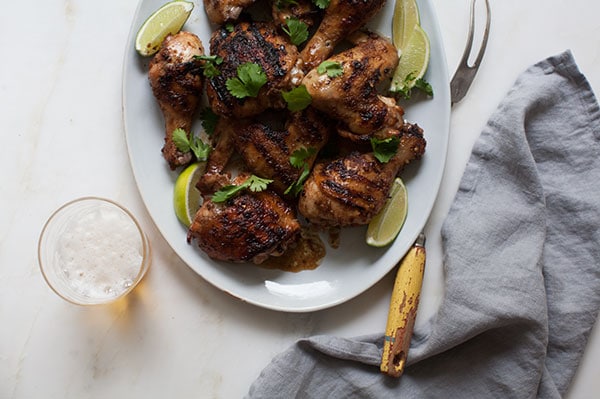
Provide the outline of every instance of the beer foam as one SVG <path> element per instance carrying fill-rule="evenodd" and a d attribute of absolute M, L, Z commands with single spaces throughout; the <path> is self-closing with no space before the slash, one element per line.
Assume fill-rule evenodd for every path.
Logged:
<path fill-rule="evenodd" d="M 85 297 L 103 300 L 114 298 L 120 295 L 131 287 L 139 273 L 143 262 L 143 243 L 141 235 L 135 223 L 130 219 L 128 215 L 118 208 L 100 207 L 82 211 L 78 217 L 71 218 L 65 225 L 57 246 L 56 254 L 64 281 L 72 290 Z"/>

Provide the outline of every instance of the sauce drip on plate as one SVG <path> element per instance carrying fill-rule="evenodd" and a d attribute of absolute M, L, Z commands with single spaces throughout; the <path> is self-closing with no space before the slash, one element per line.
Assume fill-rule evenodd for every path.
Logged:
<path fill-rule="evenodd" d="M 324 257 L 326 253 L 325 246 L 317 232 L 305 227 L 303 227 L 299 238 L 295 245 L 289 249 L 280 256 L 276 257 L 271 257 L 261 264 L 262 267 L 270 269 L 277 269 L 289 272 L 299 272 L 305 270 L 312 270 L 319 266 L 320 262 Z"/>

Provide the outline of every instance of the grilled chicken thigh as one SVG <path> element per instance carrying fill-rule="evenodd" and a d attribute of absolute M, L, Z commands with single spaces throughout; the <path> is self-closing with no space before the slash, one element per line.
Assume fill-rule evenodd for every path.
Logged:
<path fill-rule="evenodd" d="M 273 23 L 263 23 L 243 22 L 236 25 L 231 33 L 226 27 L 219 29 L 213 33 L 210 43 L 211 54 L 223 57 L 223 62 L 219 66 L 220 74 L 209 80 L 207 87 L 207 94 L 210 106 L 215 113 L 223 116 L 239 118 L 254 116 L 269 108 L 285 108 L 285 103 L 281 94 L 282 90 L 287 90 L 291 89 L 292 70 L 298 55 L 296 47 L 290 43 L 287 37 L 280 34 Z M 246 63 L 254 63 L 260 65 L 268 80 L 261 89 L 256 97 L 237 98 L 232 95 L 227 86 L 228 79 L 238 79 L 238 67 Z"/>
<path fill-rule="evenodd" d="M 298 180 L 303 168 L 294 167 L 290 162 L 290 157 L 295 151 L 303 149 L 307 150 L 312 149 L 313 154 L 304 160 L 309 171 L 319 151 L 324 146 L 330 136 L 330 124 L 325 116 L 309 106 L 305 111 L 292 113 L 288 119 L 284 130 L 275 130 L 269 126 L 261 123 L 253 123 L 244 128 L 238 130 L 234 137 L 235 146 L 245 163 L 252 173 L 273 180 L 272 188 L 280 194 L 285 192 L 287 188 Z"/>
<path fill-rule="evenodd" d="M 372 17 L 379 12 L 385 3 L 385 0 L 331 0 L 326 10 L 322 20 L 317 30 L 303 49 L 300 56 L 304 64 L 303 69 L 306 72 L 316 67 L 333 53 L 335 46 L 343 40 L 350 34 L 358 30 Z"/>
<path fill-rule="evenodd" d="M 149 80 L 153 93 L 157 100 L 164 117 L 166 134 L 162 152 L 171 169 L 188 164 L 192 159 L 192 153 L 179 151 L 172 139 L 174 130 L 178 128 L 185 130 L 187 134 L 191 136 L 191 129 L 194 116 L 201 98 L 203 83 L 202 61 L 194 60 L 194 56 L 205 54 L 200 39 L 193 33 L 182 31 L 175 35 L 171 35 L 166 38 L 157 54 L 151 60 L 149 66 Z"/>
<path fill-rule="evenodd" d="M 243 9 L 253 4 L 256 0 L 204 0 L 204 4 L 205 10 L 210 21 L 215 24 L 220 25 L 224 24 L 226 22 L 234 21 L 238 19 Z"/>
<path fill-rule="evenodd" d="M 341 227 L 368 224 L 384 205 L 394 179 L 403 167 L 413 160 L 421 157 L 424 152 L 426 143 L 422 135 L 422 130 L 416 125 L 405 124 L 400 133 L 400 144 L 396 154 L 388 163 L 382 163 L 376 159 L 373 153 L 364 153 L 354 152 L 328 162 L 317 163 L 305 184 L 299 200 L 298 208 L 300 213 L 313 224 L 325 227 Z"/>
<path fill-rule="evenodd" d="M 391 76 L 398 63 L 397 50 L 389 40 L 373 33 L 354 33 L 352 39 L 357 45 L 332 57 L 327 60 L 341 64 L 343 72 L 340 76 L 330 77 L 327 73 L 321 74 L 315 69 L 311 70 L 302 81 L 312 98 L 312 106 L 326 113 L 332 118 L 341 122 L 341 133 L 348 138 L 359 140 L 368 139 L 373 136 L 383 138 L 390 136 L 389 128 L 395 129 L 402 126 L 404 110 L 393 99 L 381 96 L 377 91 L 377 86 L 382 80 Z"/>
<path fill-rule="evenodd" d="M 259 192 L 245 192 L 223 203 L 215 203 L 210 200 L 204 202 L 196 214 L 188 232 L 188 242 L 196 239 L 199 247 L 213 259 L 235 262 L 251 262 L 259 264 L 265 261 L 268 257 L 281 255 L 299 236 L 301 228 L 294 211 L 284 200 L 272 191 L 266 190 Z M 236 183 L 240 184 L 244 178 L 238 178 Z"/>

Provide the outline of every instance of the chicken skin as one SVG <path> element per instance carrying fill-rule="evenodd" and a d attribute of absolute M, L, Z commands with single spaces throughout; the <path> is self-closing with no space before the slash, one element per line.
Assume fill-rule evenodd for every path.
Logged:
<path fill-rule="evenodd" d="M 204 54 L 204 49 L 199 38 L 193 33 L 182 31 L 175 35 L 168 36 L 163 42 L 159 52 L 150 60 L 148 76 L 153 93 L 157 100 L 165 121 L 165 141 L 162 152 L 171 169 L 186 165 L 192 161 L 192 152 L 181 152 L 173 141 L 173 131 L 178 128 L 182 129 L 190 136 L 194 115 L 198 107 L 202 93 L 203 83 L 202 61 L 197 60 L 193 57 Z"/>
<path fill-rule="evenodd" d="M 247 7 L 253 4 L 256 0 L 204 0 L 204 5 L 207 16 L 212 23 L 219 25 L 223 25 L 224 23 L 234 21 L 238 19 L 242 11 Z"/>
<path fill-rule="evenodd" d="M 316 67 L 333 53 L 335 47 L 350 34 L 360 29 L 363 25 L 383 8 L 386 0 L 331 0 L 326 10 L 322 20 L 317 30 L 303 49 L 300 56 L 303 62 L 303 71 L 307 72 Z"/>
<path fill-rule="evenodd" d="M 257 115 L 268 108 L 284 108 L 286 104 L 282 97 L 281 92 L 292 88 L 292 69 L 297 60 L 298 54 L 296 47 L 290 43 L 287 37 L 280 34 L 273 23 L 243 22 L 236 25 L 231 33 L 227 28 L 219 29 L 213 33 L 210 43 L 211 54 L 222 57 L 223 61 L 219 66 L 220 74 L 210 79 L 207 86 L 207 94 L 210 106 L 215 113 L 222 116 L 238 118 L 243 118 Z M 256 97 L 236 98 L 230 91 L 227 86 L 228 79 L 238 79 L 238 67 L 247 63 L 258 64 L 264 72 L 267 79 Z"/>
<path fill-rule="evenodd" d="M 188 243 L 195 239 L 202 250 L 213 259 L 234 262 L 251 262 L 257 264 L 261 263 L 271 256 L 279 256 L 286 250 L 289 245 L 298 239 L 301 228 L 294 211 L 280 196 L 269 190 L 258 192 L 245 192 L 223 203 L 215 203 L 211 200 L 205 201 L 196 214 L 188 232 Z M 239 184 L 244 180 L 236 179 Z"/>
<path fill-rule="evenodd" d="M 391 76 L 398 63 L 397 50 L 390 41 L 376 34 L 359 32 L 354 34 L 352 38 L 357 45 L 332 57 L 327 60 L 341 65 L 343 71 L 340 76 L 331 77 L 326 73 L 320 74 L 317 69 L 311 70 L 302 81 L 312 98 L 312 106 L 327 114 L 340 122 L 340 133 L 346 137 L 357 140 L 368 140 L 373 136 L 380 138 L 384 138 L 390 135 L 389 128 L 395 129 L 402 126 L 404 110 L 393 99 L 382 96 L 377 92 L 377 86 L 382 80 Z"/>
<path fill-rule="evenodd" d="M 423 137 L 421 129 L 416 125 L 405 124 L 400 133 L 400 142 L 398 150 L 388 163 L 382 163 L 376 159 L 373 153 L 364 153 L 354 152 L 328 162 L 317 163 L 305 184 L 299 199 L 298 208 L 300 214 L 313 224 L 324 227 L 342 227 L 368 224 L 375 215 L 382 209 L 395 178 L 405 165 L 416 159 L 420 158 L 424 152 L 426 143 Z"/>
<path fill-rule="evenodd" d="M 294 167 L 290 162 L 290 158 L 295 151 L 308 150 L 313 154 L 303 160 L 310 171 L 318 153 L 328 140 L 331 134 L 331 125 L 327 118 L 313 108 L 310 107 L 301 112 L 294 112 L 289 116 L 284 130 L 275 130 L 269 126 L 256 122 L 238 130 L 234 137 L 235 147 L 246 165 L 252 173 L 273 180 L 271 188 L 282 195 L 288 187 L 296 182 L 302 172 L 303 168 Z"/>

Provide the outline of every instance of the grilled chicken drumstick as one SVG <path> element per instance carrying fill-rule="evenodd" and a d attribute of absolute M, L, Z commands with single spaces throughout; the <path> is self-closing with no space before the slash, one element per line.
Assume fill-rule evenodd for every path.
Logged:
<path fill-rule="evenodd" d="M 343 40 L 350 34 L 358 30 L 384 6 L 386 0 L 331 0 L 326 10 L 320 25 L 315 33 L 311 38 L 302 51 L 300 57 L 304 64 L 303 69 L 305 73 L 316 67 L 333 53 L 335 46 Z"/>
<path fill-rule="evenodd" d="M 226 22 L 234 21 L 238 19 L 243 9 L 253 4 L 256 0 L 204 0 L 205 11 L 210 21 L 215 24 L 220 25 L 224 24 Z"/>
<path fill-rule="evenodd" d="M 396 129 L 402 126 L 404 110 L 393 99 L 382 96 L 377 92 L 377 86 L 382 80 L 391 76 L 398 63 L 397 50 L 389 40 L 373 33 L 356 32 L 351 38 L 356 46 L 333 56 L 327 60 L 341 65 L 343 72 L 341 76 L 329 77 L 327 73 L 320 74 L 317 69 L 311 70 L 302 81 L 312 98 L 312 106 L 327 114 L 340 122 L 340 133 L 344 136 L 357 141 L 366 140 L 373 136 L 380 138 L 388 137 L 390 128 Z"/>
<path fill-rule="evenodd" d="M 203 84 L 202 67 L 203 61 L 196 60 L 193 56 L 204 55 L 204 49 L 199 38 L 193 33 L 183 31 L 165 38 L 159 51 L 150 61 L 148 76 L 153 93 L 157 100 L 165 121 L 165 143 L 162 152 L 171 169 L 186 165 L 192 161 L 192 152 L 183 152 L 178 149 L 172 139 L 174 129 L 182 128 L 190 137 L 193 118 L 201 98 Z"/>
<path fill-rule="evenodd" d="M 247 122 L 221 117 L 220 117 L 215 127 L 213 134 L 213 140 L 214 146 L 208 157 L 204 173 L 200 178 L 196 186 L 204 198 L 211 195 L 223 187 L 230 184 L 231 178 L 230 174 L 226 173 L 225 170 L 234 152 L 234 137 L 238 131 L 247 125 Z"/>

